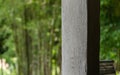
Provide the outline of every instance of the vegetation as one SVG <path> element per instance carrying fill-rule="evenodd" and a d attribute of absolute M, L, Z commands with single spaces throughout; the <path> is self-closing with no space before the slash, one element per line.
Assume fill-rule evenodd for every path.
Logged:
<path fill-rule="evenodd" d="M 61 46 L 60 48 L 61 42 L 61 30 L 60 32 L 61 26 L 61 13 L 60 0 L 52 1 L 54 0 L 12 0 L 14 1 L 6 0 L 0 0 L 0 10 L 3 12 L 0 12 L 0 46 L 1 59 L 1 64 L 9 64 L 9 67 L 6 68 L 10 70 L 9 71 L 6 75 L 60 75 L 60 71 L 61 67 L 60 68 L 61 62 L 60 64 L 61 58 Z M 1 70 L 2 70 L 0 75 L 5 75 L 4 69 L 2 67 Z M 4 60 L 6 62 L 2 63 Z"/>
<path fill-rule="evenodd" d="M 101 0 L 101 9 L 100 7 L 101 11 L 100 16 L 101 29 L 101 33 L 100 48 L 100 58 L 103 60 L 115 60 L 116 64 L 116 67 L 119 72 L 120 70 L 120 9 L 119 11 L 120 7 L 120 1 L 118 0 Z"/>
<path fill-rule="evenodd" d="M 12 0 L 14 1 L 8 0 L 0 0 L 0 11 L 1 9 L 0 16 L 0 59 L 1 57 L 0 64 L 0 75 L 60 75 L 61 65 L 61 0 Z M 120 71 L 120 25 L 120 1 L 118 0 L 101 0 L 101 5 L 100 10 L 101 8 L 100 15 L 100 20 L 101 28 L 100 26 L 101 31 L 100 50 L 100 59 L 103 60 L 115 60 L 116 64 L 117 70 Z"/>

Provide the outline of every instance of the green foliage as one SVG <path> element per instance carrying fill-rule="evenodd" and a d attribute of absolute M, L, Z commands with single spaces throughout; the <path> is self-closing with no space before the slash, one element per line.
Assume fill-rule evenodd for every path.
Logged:
<path fill-rule="evenodd" d="M 103 60 L 115 60 L 116 63 L 120 64 L 120 13 L 119 15 L 120 11 L 120 1 L 118 0 L 101 0 L 101 6 L 100 11 L 101 9 L 100 14 L 100 20 L 101 28 L 100 26 L 101 32 L 100 36 L 101 34 L 100 47 L 100 59 Z M 119 67 L 117 64 L 115 65 L 118 67 Z"/>
<path fill-rule="evenodd" d="M 5 38 L 5 40 L 3 40 L 0 42 L 4 41 L 4 44 L 1 44 L 3 46 L 8 48 L 7 51 L 0 57 L 6 59 L 6 62 L 9 63 L 10 67 L 12 67 L 10 75 L 29 75 L 30 71 L 32 75 L 59 75 L 60 71 L 60 66 L 61 54 L 60 49 L 61 51 L 61 4 L 60 6 L 61 1 L 59 0 L 54 1 L 52 0 L 16 0 L 12 1 L 8 0 L 0 0 L 0 11 L 1 9 L 0 16 L 0 38 Z M 10 34 L 10 36 L 8 38 L 4 37 L 8 34 Z M 16 73 L 16 66 L 17 68 L 17 72 L 19 73 Z M 34 63 L 38 63 L 39 64 L 34 64 Z M 44 74 L 47 73 L 49 74 Z M 53 61 L 54 59 L 54 63 Z M 57 67 L 57 71 L 56 69 Z M 59 68 L 59 72 L 58 70 Z"/>
<path fill-rule="evenodd" d="M 19 73 L 19 75 L 27 75 L 26 73 L 29 67 L 32 65 L 33 69 L 30 68 L 34 74 L 34 71 L 38 73 L 38 71 L 40 75 L 45 75 L 46 71 L 44 70 L 53 71 L 48 74 L 49 75 L 59 75 L 61 66 L 60 68 L 61 62 L 60 64 L 61 56 L 61 6 L 61 0 L 12 0 L 14 1 L 8 0 L 0 0 L 0 47 L 0 51 L 5 49 L 7 46 L 8 50 L 7 48 L 8 51 L 4 53 L 1 57 L 5 59 L 6 59 L 7 64 L 8 62 L 12 68 L 11 75 L 16 75 L 16 67 L 19 67 L 17 68 Z M 120 9 L 120 1 L 118 0 L 101 0 L 100 5 L 101 3 L 100 20 L 101 28 L 100 26 L 101 31 L 100 50 L 100 59 L 102 60 L 109 59 L 109 60 L 113 59 L 118 62 L 120 57 L 119 55 L 120 53 L 120 24 Z M 40 64 L 36 65 L 33 63 L 38 63 Z M 39 66 L 34 68 L 33 66 Z M 5 37 L 9 35 L 10 33 L 9 37 Z M 25 60 L 30 60 L 28 61 Z"/>

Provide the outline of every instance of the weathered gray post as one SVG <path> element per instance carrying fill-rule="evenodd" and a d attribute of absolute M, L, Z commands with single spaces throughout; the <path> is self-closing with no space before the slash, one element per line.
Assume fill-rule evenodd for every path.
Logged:
<path fill-rule="evenodd" d="M 100 37 L 99 32 L 99 0 L 62 0 L 62 75 L 99 75 L 99 35 Z"/>

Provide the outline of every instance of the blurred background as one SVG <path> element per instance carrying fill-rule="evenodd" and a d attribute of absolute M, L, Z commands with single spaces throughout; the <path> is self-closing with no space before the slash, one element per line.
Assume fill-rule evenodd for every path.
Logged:
<path fill-rule="evenodd" d="M 115 62 L 115 68 L 117 72 L 120 72 L 120 0 L 101 0 L 100 3 L 101 7 L 100 5 L 100 31 L 101 29 L 100 38 L 101 38 L 100 41 L 100 59 L 103 60 L 114 60 Z M 120 73 L 118 74 L 120 75 Z"/>
<path fill-rule="evenodd" d="M 61 75 L 60 70 L 61 72 L 61 0 L 0 0 L 0 75 Z M 100 27 L 101 31 L 100 38 L 101 36 L 100 45 L 100 60 L 114 60 L 116 68 L 117 74 L 120 70 L 120 1 L 118 0 L 101 0 L 100 5 L 101 3 L 100 12 Z"/>
<path fill-rule="evenodd" d="M 0 58 L 1 56 L 0 63 L 0 75 L 60 75 L 61 63 L 61 3 L 60 5 L 61 1 L 59 0 L 0 0 Z"/>

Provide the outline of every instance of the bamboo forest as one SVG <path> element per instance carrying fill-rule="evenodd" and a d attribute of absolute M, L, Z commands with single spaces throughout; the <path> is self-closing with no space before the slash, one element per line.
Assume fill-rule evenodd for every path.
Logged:
<path fill-rule="evenodd" d="M 61 46 L 61 7 L 61 0 L 0 0 L 0 75 L 61 75 L 61 51 L 62 53 Z M 118 0 L 101 0 L 100 5 L 101 5 L 100 10 L 100 28 L 101 32 L 100 37 L 100 60 L 114 60 L 117 72 L 120 72 L 120 21 L 120 1 Z"/>
<path fill-rule="evenodd" d="M 61 46 L 60 48 L 61 42 L 61 37 L 60 39 L 61 30 L 60 32 L 61 26 L 61 13 L 60 0 L 55 0 L 57 1 L 51 0 L 0 0 L 0 48 L 1 58 L 1 62 L 0 66 L 2 67 L 0 73 L 0 75 L 60 75 L 60 71 L 61 67 L 60 68 L 61 62 Z"/>

